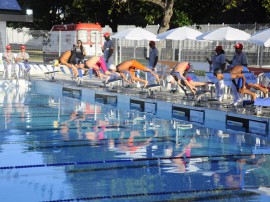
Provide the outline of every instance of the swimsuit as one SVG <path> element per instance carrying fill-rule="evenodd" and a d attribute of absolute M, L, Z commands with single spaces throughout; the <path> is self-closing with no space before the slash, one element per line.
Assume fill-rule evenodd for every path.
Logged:
<path fill-rule="evenodd" d="M 239 78 L 237 84 L 236 83 L 236 88 L 239 89 L 243 87 L 243 79 L 241 78 Z M 247 67 L 243 66 L 243 68 L 242 72 L 248 72 L 249 71 Z"/>
<path fill-rule="evenodd" d="M 103 57 L 101 56 L 100 55 L 100 60 L 95 64 L 100 68 L 101 68 L 104 73 L 109 70 L 107 69 L 105 61 Z"/>

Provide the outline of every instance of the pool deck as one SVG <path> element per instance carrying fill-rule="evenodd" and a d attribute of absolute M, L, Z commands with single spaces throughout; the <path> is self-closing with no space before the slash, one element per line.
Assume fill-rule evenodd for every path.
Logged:
<path fill-rule="evenodd" d="M 210 94 L 201 96 L 200 100 L 188 98 L 182 93 L 177 93 L 173 94 L 169 92 L 159 91 L 154 91 L 153 95 L 149 95 L 146 91 L 141 88 L 122 87 L 106 87 L 102 85 L 102 81 L 95 78 L 90 79 L 89 77 L 85 78 L 80 86 L 68 76 L 60 74 L 56 74 L 55 78 L 52 82 L 49 77 L 46 78 L 43 73 L 42 75 L 32 75 L 31 78 L 32 87 L 36 92 L 53 96 L 62 96 L 62 95 L 80 99 L 87 102 L 105 104 L 115 106 L 122 110 L 136 110 L 153 114 L 158 118 L 181 120 L 189 121 L 202 126 L 224 131 L 231 130 L 260 134 L 269 136 L 268 135 L 270 128 L 270 122 L 269 118 L 270 111 L 266 107 L 262 116 L 257 116 L 255 112 L 255 107 L 249 106 L 244 107 L 242 106 L 235 107 L 229 104 L 233 100 L 227 99 L 221 102 L 212 100 Z M 28 83 L 23 80 L 19 80 L 19 86 L 28 85 Z M 0 81 L 0 85 L 7 86 L 6 81 L 2 79 Z M 16 82 L 14 80 L 11 86 L 16 86 Z"/>

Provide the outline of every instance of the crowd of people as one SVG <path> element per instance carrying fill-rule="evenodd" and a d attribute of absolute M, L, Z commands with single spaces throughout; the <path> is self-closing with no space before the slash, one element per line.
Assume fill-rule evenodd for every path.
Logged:
<path fill-rule="evenodd" d="M 117 65 L 113 65 L 113 58 L 114 46 L 109 33 L 104 34 L 105 41 L 102 49 L 104 53 L 102 56 L 93 56 L 83 62 L 81 62 L 85 57 L 84 48 L 77 48 L 75 52 L 71 51 L 65 52 L 60 58 L 60 63 L 72 68 L 75 77 L 78 76 L 77 68 L 81 68 L 88 72 L 88 69 L 92 69 L 98 78 L 106 80 L 106 83 L 110 78 L 121 77 L 126 83 L 132 83 L 136 82 L 143 83 L 143 87 L 146 87 L 151 79 L 158 83 L 160 78 L 156 72 L 156 67 L 158 63 L 158 58 L 159 52 L 154 41 L 149 41 L 149 53 L 146 57 L 148 62 L 146 66 L 135 60 L 130 60 L 124 61 Z M 248 60 L 247 56 L 243 51 L 243 46 L 240 42 L 234 45 L 235 53 L 231 61 L 227 58 L 226 54 L 221 45 L 216 46 L 215 53 L 210 59 L 206 57 L 206 61 L 210 64 L 210 70 L 218 80 L 215 84 L 215 93 L 216 91 L 215 99 L 218 101 L 223 101 L 224 97 L 224 73 L 230 73 L 233 85 L 231 86 L 233 98 L 233 104 L 236 105 L 242 101 L 243 94 L 251 95 L 251 100 L 254 101 L 257 97 L 256 93 L 249 89 L 252 88 L 259 90 L 263 93 L 264 97 L 268 97 L 268 88 L 260 85 L 260 84 L 247 83 L 245 77 L 245 72 L 248 72 Z M 189 72 L 195 71 L 190 62 L 183 61 L 176 64 L 172 69 L 170 73 L 165 80 L 169 90 L 171 84 L 176 84 L 182 88 L 185 87 L 189 89 L 195 96 L 199 86 L 207 86 L 210 82 L 203 82 L 195 81 L 189 76 Z M 147 78 L 142 78 L 138 76 L 138 71 L 144 71 Z"/>
<path fill-rule="evenodd" d="M 215 84 L 216 88 L 216 99 L 220 101 L 224 100 L 224 84 L 223 77 L 224 79 L 223 73 L 229 73 L 232 80 L 231 88 L 233 97 L 233 104 L 238 105 L 243 100 L 242 95 L 245 94 L 250 95 L 252 101 L 256 100 L 257 96 L 255 92 L 251 91 L 250 88 L 262 91 L 264 95 L 264 97 L 268 97 L 268 90 L 267 86 L 263 86 L 259 84 L 255 84 L 246 82 L 245 73 L 249 72 L 248 67 L 248 60 L 247 56 L 243 51 L 243 45 L 240 43 L 236 43 L 234 47 L 235 49 L 235 54 L 231 60 L 228 59 L 222 46 L 216 46 L 215 52 L 217 53 L 210 59 L 206 57 L 206 59 L 210 65 L 212 71 L 219 81 Z"/>
<path fill-rule="evenodd" d="M 130 60 L 124 61 L 117 65 L 113 63 L 114 44 L 110 37 L 110 33 L 106 32 L 103 36 L 105 40 L 102 47 L 103 55 L 101 56 L 92 56 L 86 59 L 86 51 L 81 40 L 78 40 L 76 45 L 74 45 L 72 50 L 65 51 L 59 58 L 56 64 L 60 64 L 65 65 L 73 71 L 73 78 L 79 77 L 78 69 L 82 69 L 86 76 L 91 68 L 95 76 L 108 82 L 110 79 L 118 77 L 123 79 L 126 83 L 143 83 L 143 87 L 147 87 L 151 79 L 158 84 L 160 79 L 158 74 L 156 72 L 156 67 L 158 63 L 159 52 L 154 41 L 149 41 L 149 52 L 146 58 L 148 62 L 146 66 L 135 60 Z M 210 58 L 206 58 L 206 60 L 210 66 L 210 70 L 218 80 L 215 84 L 215 99 L 218 101 L 223 101 L 224 97 L 224 73 L 230 73 L 233 85 L 231 86 L 233 98 L 233 103 L 236 104 L 242 101 L 243 94 L 251 95 L 251 100 L 254 101 L 257 97 L 256 93 L 255 93 L 249 89 L 252 88 L 259 90 L 263 93 L 264 97 L 268 97 L 268 88 L 259 84 L 247 83 L 245 77 L 245 72 L 248 72 L 248 60 L 247 56 L 243 51 L 243 46 L 240 42 L 234 45 L 235 53 L 232 59 L 227 58 L 225 51 L 221 45 L 216 46 L 214 55 Z M 189 62 L 183 61 L 175 65 L 165 80 L 167 86 L 169 91 L 171 84 L 178 84 L 181 88 L 184 86 L 190 90 L 195 95 L 199 86 L 207 86 L 209 82 L 203 82 L 195 81 L 189 76 L 189 72 L 194 70 Z M 28 63 L 29 55 L 25 50 L 27 46 L 21 45 L 21 51 L 15 56 L 11 51 L 11 46 L 7 44 L 4 56 L 4 61 L 7 67 L 6 69 L 12 69 L 11 66 L 14 67 L 17 72 L 17 77 L 20 78 L 20 72 L 30 72 L 30 67 Z M 145 72 L 146 78 L 141 78 L 137 73 L 141 71 Z M 10 79 L 10 71 L 6 71 L 6 77 Z"/>
<path fill-rule="evenodd" d="M 65 65 L 72 70 L 73 74 L 73 78 L 79 77 L 78 69 L 84 70 L 84 75 L 88 74 L 90 68 L 98 78 L 103 79 L 107 82 L 108 80 L 117 76 L 122 77 L 125 82 L 129 83 L 134 83 L 139 82 L 145 84 L 142 86 L 146 87 L 148 83 L 148 80 L 138 77 L 137 74 L 138 71 L 143 71 L 151 74 L 159 83 L 159 78 L 157 74 L 152 70 L 156 67 L 158 60 L 158 50 L 155 46 L 155 42 L 151 40 L 149 44 L 150 50 L 149 57 L 147 57 L 148 63 L 148 67 L 135 60 L 128 60 L 121 63 L 115 66 L 113 63 L 113 58 L 114 46 L 112 41 L 110 38 L 110 34 L 107 32 L 103 35 L 105 40 L 104 44 L 102 48 L 103 54 L 102 56 L 92 56 L 89 58 L 85 59 L 86 53 L 81 41 L 79 39 L 77 42 L 77 46 L 74 46 L 74 49 L 66 51 L 56 61 L 55 66 L 60 64 Z M 130 76 L 130 80 L 126 78 L 126 72 Z"/>

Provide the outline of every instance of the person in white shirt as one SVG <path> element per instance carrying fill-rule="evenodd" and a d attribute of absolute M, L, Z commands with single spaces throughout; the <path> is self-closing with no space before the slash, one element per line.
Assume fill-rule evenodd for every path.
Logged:
<path fill-rule="evenodd" d="M 25 73 L 29 73 L 31 68 L 28 62 L 30 57 L 29 58 L 29 54 L 26 51 L 26 47 L 25 45 L 21 45 L 21 50 L 17 55 L 16 60 L 15 58 L 16 63 L 15 70 L 16 68 L 16 72 L 18 79 L 21 76 L 22 72 Z"/>
<path fill-rule="evenodd" d="M 104 53 L 103 57 L 106 63 L 107 69 L 109 69 L 110 65 L 113 64 L 113 57 L 114 47 L 113 42 L 110 38 L 110 33 L 106 32 L 103 36 L 104 36 L 105 40 L 104 44 L 102 48 L 103 53 Z"/>
<path fill-rule="evenodd" d="M 3 78 L 10 79 L 11 77 L 11 72 L 14 62 L 14 55 L 11 51 L 11 46 L 9 45 L 6 46 L 6 51 L 4 53 L 3 58 L 5 70 L 4 73 Z"/>

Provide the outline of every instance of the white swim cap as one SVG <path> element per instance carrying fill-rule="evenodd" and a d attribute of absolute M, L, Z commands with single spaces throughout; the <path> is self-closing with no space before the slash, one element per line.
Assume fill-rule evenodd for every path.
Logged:
<path fill-rule="evenodd" d="M 173 76 L 172 75 L 168 75 L 166 78 L 166 82 L 169 83 L 173 80 Z"/>
<path fill-rule="evenodd" d="M 117 67 L 113 64 L 112 63 L 109 67 L 109 69 L 115 70 L 116 68 Z"/>

